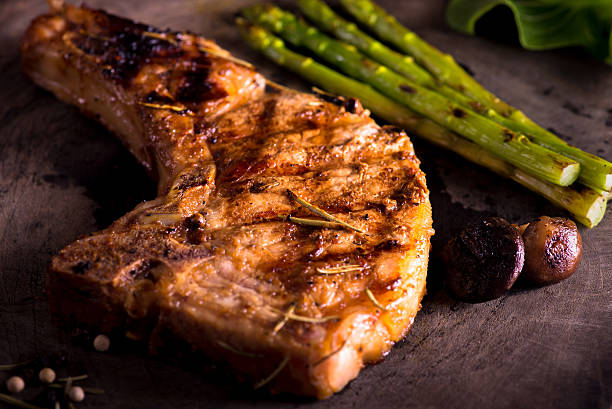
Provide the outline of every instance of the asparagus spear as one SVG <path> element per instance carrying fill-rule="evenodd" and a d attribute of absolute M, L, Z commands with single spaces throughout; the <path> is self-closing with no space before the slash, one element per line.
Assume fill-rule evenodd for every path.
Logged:
<path fill-rule="evenodd" d="M 433 89 L 440 85 L 439 89 L 462 96 L 462 94 L 445 85 L 438 83 L 429 72 L 416 63 L 412 57 L 398 53 L 362 31 L 353 23 L 346 20 L 339 16 L 322 0 L 299 0 L 298 4 L 303 14 L 325 31 L 332 33 L 341 40 L 354 46 L 369 57 L 401 74 L 412 81 Z"/>
<path fill-rule="evenodd" d="M 243 9 L 243 15 L 249 20 L 277 33 L 296 46 L 304 46 L 330 63 L 336 66 L 350 76 L 369 83 L 386 95 L 419 113 L 452 130 L 500 156 L 517 167 L 535 176 L 562 186 L 568 186 L 577 179 L 581 166 L 574 161 L 531 142 L 526 136 L 515 133 L 488 119 L 462 107 L 439 94 L 410 81 L 391 70 L 369 59 L 350 46 L 333 39 L 295 17 L 292 13 L 286 12 L 274 6 L 257 5 Z"/>
<path fill-rule="evenodd" d="M 338 15 L 323 0 L 299 0 L 298 4 L 303 14 L 316 24 L 323 30 L 331 33 L 341 40 L 356 47 L 360 51 L 379 63 L 388 67 L 412 81 L 434 90 L 467 107 L 480 113 L 484 113 L 488 110 L 483 105 L 448 86 L 437 81 L 430 73 L 415 62 L 414 58 L 398 53 L 362 31 L 353 23 L 346 20 Z"/>
<path fill-rule="evenodd" d="M 525 134 L 532 137 L 534 142 L 549 149 L 575 160 L 581 164 L 581 172 L 577 181 L 593 188 L 608 190 L 612 189 L 612 163 L 567 144 L 555 135 L 548 131 L 536 125 L 532 126 L 504 117 L 495 111 L 468 97 L 451 87 L 436 80 L 425 70 L 415 63 L 413 58 L 396 52 L 362 31 L 354 24 L 344 19 L 337 14 L 321 0 L 300 0 L 299 5 L 302 12 L 324 30 L 332 33 L 340 39 L 356 47 L 361 51 L 376 61 L 388 67 L 414 82 L 434 90 L 446 96 L 464 107 L 486 116 L 513 131 Z"/>
<path fill-rule="evenodd" d="M 599 223 L 604 216 L 606 205 L 606 199 L 589 188 L 579 190 L 569 187 L 560 187 L 538 179 L 505 162 L 498 157 L 419 114 L 381 94 L 368 85 L 358 82 L 316 62 L 311 58 L 293 52 L 286 48 L 283 41 L 259 26 L 250 25 L 242 19 L 237 19 L 244 36 L 252 47 L 260 51 L 276 63 L 293 71 L 312 82 L 332 93 L 357 98 L 378 117 L 403 127 L 411 133 L 419 136 L 432 143 L 455 152 L 467 159 L 515 181 L 546 198 L 553 203 L 571 213 L 574 218 L 588 227 L 593 227 Z"/>
<path fill-rule="evenodd" d="M 485 89 L 459 66 L 450 55 L 443 53 L 420 38 L 416 34 L 399 23 L 396 19 L 370 0 L 341 0 L 342 6 L 359 21 L 366 25 L 385 41 L 393 44 L 404 52 L 412 56 L 432 73 L 439 81 L 468 96 L 483 106 L 489 108 L 485 114 L 495 121 L 514 131 L 528 135 L 536 143 L 581 163 L 581 171 L 578 181 L 587 186 L 597 189 L 612 190 L 612 163 L 596 156 L 569 145 L 557 136 L 536 124 L 520 111 L 504 102 Z M 316 6 L 314 0 L 300 2 L 304 13 L 322 23 L 325 18 L 325 25 L 335 24 L 333 32 L 340 38 L 355 45 L 359 48 L 367 42 L 370 47 L 379 48 L 359 34 L 357 27 L 340 27 L 340 22 L 331 22 L 330 9 L 326 10 L 319 6 L 318 15 L 311 13 Z M 384 51 L 377 50 L 376 55 L 370 54 L 372 58 L 396 70 L 387 55 L 385 60 L 379 58 Z M 439 87 L 437 91 L 458 101 L 455 96 L 443 87 Z M 354 40 L 359 37 L 359 44 Z"/>
<path fill-rule="evenodd" d="M 440 81 L 470 96 L 484 105 L 493 109 L 505 117 L 511 117 L 517 110 L 507 104 L 485 89 L 460 67 L 450 55 L 443 53 L 426 42 L 413 32 L 402 25 L 391 15 L 370 0 L 339 0 L 343 7 L 354 17 L 373 31 L 382 39 L 394 45 L 407 54 L 412 55 L 418 63 L 425 67 Z"/>

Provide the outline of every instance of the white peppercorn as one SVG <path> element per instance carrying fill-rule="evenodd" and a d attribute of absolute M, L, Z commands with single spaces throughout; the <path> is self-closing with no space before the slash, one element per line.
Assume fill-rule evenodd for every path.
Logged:
<path fill-rule="evenodd" d="M 56 375 L 53 369 L 47 367 L 42 369 L 41 369 L 39 373 L 39 378 L 41 382 L 48 384 L 52 383 L 56 378 Z"/>
<path fill-rule="evenodd" d="M 71 400 L 75 402 L 79 402 L 83 401 L 85 397 L 85 393 L 83 389 L 81 387 L 77 386 L 72 386 L 74 387 L 71 387 L 68 395 L 70 399 Z"/>
<path fill-rule="evenodd" d="M 106 335 L 100 334 L 94 339 L 93 344 L 95 350 L 97 351 L 104 352 L 108 350 L 110 346 L 110 340 Z"/>
<path fill-rule="evenodd" d="M 22 391 L 25 387 L 25 384 L 24 379 L 18 376 L 11 376 L 6 382 L 6 386 L 7 390 L 11 393 L 18 393 Z"/>

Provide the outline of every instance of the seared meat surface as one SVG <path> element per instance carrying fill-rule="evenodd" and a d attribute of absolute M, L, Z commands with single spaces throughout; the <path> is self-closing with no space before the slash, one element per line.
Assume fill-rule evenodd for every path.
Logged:
<path fill-rule="evenodd" d="M 287 391 L 325 398 L 344 387 L 366 363 L 378 361 L 410 328 L 424 292 L 432 219 L 425 178 L 407 135 L 399 129 L 378 126 L 356 100 L 333 99 L 282 89 L 267 89 L 265 79 L 251 67 L 236 60 L 213 42 L 191 34 L 159 30 L 87 8 L 59 5 L 49 14 L 35 18 L 22 43 L 23 69 L 33 80 L 110 128 L 159 183 L 158 198 L 141 204 L 106 229 L 80 239 L 64 248 L 53 260 L 48 273 L 48 294 L 53 313 L 64 320 L 92 325 L 105 332 L 122 328 L 129 337 L 148 340 L 155 348 L 163 331 L 169 331 L 195 347 L 228 364 L 259 386 L 270 374 L 277 373 L 267 384 L 275 391 Z M 323 220 L 304 205 L 305 200 L 355 227 L 308 225 L 299 219 Z"/>

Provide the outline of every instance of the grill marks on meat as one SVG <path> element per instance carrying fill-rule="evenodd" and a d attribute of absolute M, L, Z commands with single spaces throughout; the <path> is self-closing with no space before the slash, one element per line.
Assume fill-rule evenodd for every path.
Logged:
<path fill-rule="evenodd" d="M 165 32 L 83 7 L 64 6 L 35 20 L 25 34 L 22 47 L 24 71 L 38 83 L 100 121 L 116 134 L 159 182 L 158 197 L 142 204 L 104 230 L 71 243 L 53 259 L 47 280 L 51 308 L 58 316 L 110 330 L 122 327 L 131 338 L 149 339 L 154 347 L 161 330 L 168 330 L 215 357 L 225 361 L 256 382 L 270 374 L 285 357 L 288 363 L 270 384 L 274 390 L 326 397 L 343 388 L 365 363 L 377 361 L 408 331 L 424 293 L 431 224 L 431 213 L 425 179 L 408 137 L 399 129 L 378 127 L 357 101 L 282 90 L 267 93 L 265 79 L 249 67 L 236 62 L 213 42 L 187 33 Z M 287 190 L 368 233 L 342 229 L 313 228 L 288 222 L 286 216 L 317 218 L 287 194 Z M 321 274 L 320 269 L 354 265 L 358 268 L 336 274 Z M 367 288 L 386 309 L 382 310 L 367 297 Z M 290 307 L 294 315 L 286 319 Z"/>

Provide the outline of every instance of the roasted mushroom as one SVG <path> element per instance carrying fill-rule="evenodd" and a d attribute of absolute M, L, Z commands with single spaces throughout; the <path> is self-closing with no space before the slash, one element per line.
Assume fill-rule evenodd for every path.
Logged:
<path fill-rule="evenodd" d="M 525 248 L 525 261 L 522 276 L 534 284 L 543 286 L 556 283 L 572 275 L 580 262 L 582 253 L 582 240 L 575 223 L 567 218 L 541 216 L 524 229 L 523 237 Z"/>
<path fill-rule="evenodd" d="M 524 263 L 524 244 L 518 229 L 502 218 L 492 217 L 469 226 L 448 242 L 443 252 L 443 256 L 446 266 L 446 286 L 455 297 L 463 301 L 476 303 L 493 299 L 499 297 L 512 286 L 520 273 Z"/>

